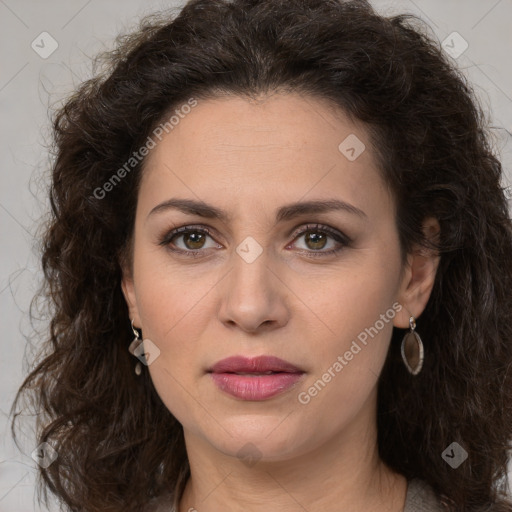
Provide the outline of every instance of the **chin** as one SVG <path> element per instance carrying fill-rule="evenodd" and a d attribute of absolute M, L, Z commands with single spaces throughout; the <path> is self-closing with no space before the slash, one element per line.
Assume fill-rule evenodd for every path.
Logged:
<path fill-rule="evenodd" d="M 210 440 L 211 444 L 219 451 L 226 455 L 238 458 L 246 462 L 248 466 L 252 463 L 259 462 L 274 462 L 287 460 L 295 457 L 307 451 L 307 446 L 311 444 L 311 440 L 305 437 L 305 432 L 303 428 L 295 428 L 281 417 L 276 422 L 276 418 L 262 418 L 246 417 L 241 421 L 233 421 L 222 423 L 227 432 L 222 429 L 217 433 L 221 436 Z"/>

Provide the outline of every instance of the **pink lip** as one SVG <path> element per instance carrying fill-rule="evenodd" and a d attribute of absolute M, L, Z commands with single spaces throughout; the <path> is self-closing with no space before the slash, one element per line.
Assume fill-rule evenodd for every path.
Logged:
<path fill-rule="evenodd" d="M 288 362 L 273 356 L 260 356 L 252 358 L 248 358 L 243 356 L 232 356 L 217 362 L 208 370 L 214 373 L 254 373 L 272 371 L 279 372 L 302 373 L 301 369 Z"/>
<path fill-rule="evenodd" d="M 294 386 L 304 375 L 304 371 L 292 364 L 281 359 L 271 356 L 261 356 L 253 358 L 248 358 L 241 356 L 233 356 L 216 363 L 209 371 L 214 382 L 221 390 L 235 397 L 245 400 L 251 400 L 255 401 L 264 400 L 283 392 Z M 240 373 L 250 373 L 255 375 L 240 375 Z M 277 372 L 270 374 L 265 374 L 265 372 Z"/>

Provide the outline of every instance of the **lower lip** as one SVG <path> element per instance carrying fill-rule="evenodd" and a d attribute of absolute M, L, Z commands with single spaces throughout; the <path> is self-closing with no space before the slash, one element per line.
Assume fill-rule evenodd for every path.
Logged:
<path fill-rule="evenodd" d="M 274 374 L 262 375 L 241 375 L 233 373 L 210 373 L 215 384 L 223 391 L 232 396 L 245 400 L 260 401 L 270 398 L 291 388 L 303 377 L 304 373 L 289 373 L 283 372 Z"/>

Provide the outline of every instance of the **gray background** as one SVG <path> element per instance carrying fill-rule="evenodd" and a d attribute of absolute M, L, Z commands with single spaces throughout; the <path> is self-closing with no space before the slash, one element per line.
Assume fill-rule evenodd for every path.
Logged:
<path fill-rule="evenodd" d="M 8 428 L 7 416 L 16 390 L 28 368 L 22 359 L 27 350 L 26 335 L 31 334 L 27 314 L 30 300 L 40 279 L 39 264 L 34 252 L 37 223 L 47 206 L 42 172 L 49 161 L 46 146 L 49 141 L 48 107 L 58 105 L 62 98 L 91 73 L 90 57 L 112 45 L 115 34 L 135 27 L 140 16 L 155 10 L 183 5 L 182 1 L 168 2 L 152 0 L 85 0 L 75 1 L 53 0 L 0 0 L 0 96 L 1 116 L 0 121 L 1 161 L 0 212 L 1 259 L 0 272 L 0 340 L 2 352 L 0 365 L 0 511 L 26 511 L 39 510 L 34 498 L 35 463 L 29 455 L 35 447 L 27 440 L 21 452 L 14 446 Z M 512 185 L 512 73 L 510 65 L 512 42 L 510 22 L 512 18 L 512 0 L 373 0 L 373 4 L 378 10 L 387 14 L 410 12 L 418 15 L 429 23 L 439 40 L 443 41 L 456 30 L 468 43 L 466 51 L 454 60 L 473 83 L 494 127 L 496 151 L 501 155 L 506 171 L 504 186 Z M 58 49 L 45 59 L 30 46 L 34 40 L 41 45 L 39 35 L 47 31 L 58 43 Z M 51 41 L 45 38 L 45 47 L 38 52 L 48 51 Z M 460 43 L 447 41 L 460 50 Z M 512 486 L 512 464 L 509 475 Z"/>

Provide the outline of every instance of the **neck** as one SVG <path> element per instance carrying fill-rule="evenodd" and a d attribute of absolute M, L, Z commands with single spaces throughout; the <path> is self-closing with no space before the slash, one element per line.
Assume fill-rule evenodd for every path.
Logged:
<path fill-rule="evenodd" d="M 180 502 L 179 511 L 216 512 L 220 510 L 238 511 L 265 512 L 270 509 L 285 512 L 309 511 L 336 512 L 343 510 L 364 510 L 370 512 L 403 511 L 407 487 L 406 478 L 394 472 L 379 459 L 377 446 L 376 421 L 369 422 L 368 413 L 364 413 L 341 433 L 332 437 L 322 445 L 287 460 L 272 461 L 261 459 L 253 464 L 247 464 L 237 458 L 221 453 L 205 440 L 185 430 L 185 438 L 191 473 Z"/>

